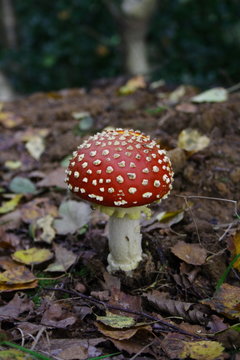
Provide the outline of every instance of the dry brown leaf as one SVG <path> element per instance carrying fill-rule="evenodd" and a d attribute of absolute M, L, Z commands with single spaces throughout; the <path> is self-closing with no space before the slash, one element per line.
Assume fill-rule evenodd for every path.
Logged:
<path fill-rule="evenodd" d="M 138 331 L 142 330 L 146 330 L 150 332 L 151 332 L 151 326 L 149 326 L 145 325 L 132 328 L 122 329 L 116 329 L 109 326 L 107 326 L 101 323 L 95 323 L 95 324 L 100 332 L 104 335 L 112 339 L 120 340 L 124 340 L 132 338 Z"/>
<path fill-rule="evenodd" d="M 55 257 L 55 261 L 48 266 L 44 271 L 53 272 L 66 272 L 69 268 L 69 267 L 73 265 L 77 259 L 77 255 L 75 254 L 71 251 L 66 249 L 59 245 L 55 244 L 54 247 Z"/>
<path fill-rule="evenodd" d="M 34 304 L 33 303 L 27 296 L 28 295 L 21 296 L 17 294 L 15 294 L 15 295 L 11 301 L 10 301 L 5 305 L 0 307 L 0 319 L 3 320 L 17 319 L 22 313 L 28 312 L 32 312 Z"/>
<path fill-rule="evenodd" d="M 17 247 L 18 246 L 20 242 L 20 238 L 16 235 L 12 233 L 5 231 L 4 227 L 1 227 L 0 230 L 0 250 L 9 249 L 9 248 L 13 249 Z"/>
<path fill-rule="evenodd" d="M 45 178 L 39 182 L 38 183 L 37 185 L 40 187 L 50 187 L 55 186 L 66 189 L 66 185 L 64 181 L 65 175 L 65 171 L 63 167 L 60 167 L 52 171 L 45 175 Z"/>
<path fill-rule="evenodd" d="M 75 323 L 77 319 L 77 317 L 73 315 L 71 311 L 68 310 L 70 309 L 65 308 L 64 304 L 53 303 L 49 307 L 44 313 L 42 317 L 41 323 L 46 326 L 49 326 L 57 328 L 61 328 L 63 329 Z"/>
<path fill-rule="evenodd" d="M 180 112 L 189 113 L 196 113 L 198 109 L 196 105 L 189 103 L 181 103 L 176 106 L 176 110 Z"/>
<path fill-rule="evenodd" d="M 150 293 L 144 294 L 144 297 L 153 305 L 156 307 L 158 311 L 167 313 L 174 316 L 179 316 L 186 320 L 191 321 L 195 323 L 205 323 L 206 318 L 207 314 L 200 310 L 192 303 L 185 302 L 174 300 L 167 298 L 166 294 L 161 292 L 154 290 Z"/>
<path fill-rule="evenodd" d="M 82 339 L 77 338 L 69 339 L 70 338 L 56 339 L 52 338 L 49 344 L 47 341 L 39 341 L 39 342 L 36 348 L 42 351 L 48 351 L 46 352 L 54 357 L 57 356 L 63 360 L 74 360 L 72 359 L 80 360 L 84 360 L 88 358 L 96 357 L 102 355 L 102 351 L 96 348 L 99 343 L 103 343 L 107 340 L 102 337 L 98 338 Z"/>
<path fill-rule="evenodd" d="M 182 260 L 189 264 L 196 265 L 203 265 L 205 262 L 207 255 L 207 251 L 198 244 L 190 244 L 183 241 L 178 241 L 177 244 L 172 247 L 171 250 L 174 254 L 176 256 Z"/>
<path fill-rule="evenodd" d="M 37 198 L 23 205 L 20 210 L 21 212 L 21 217 L 23 221 L 29 224 L 33 222 L 33 221 L 46 215 L 50 215 L 54 217 L 58 216 L 58 212 L 57 207 L 51 204 L 48 198 Z"/>
<path fill-rule="evenodd" d="M 121 340 L 114 339 L 110 339 L 112 343 L 116 346 L 117 349 L 121 351 L 125 351 L 130 354 L 136 354 L 142 352 L 145 348 L 144 353 L 154 354 L 153 353 L 148 347 L 149 344 L 149 346 L 152 344 L 153 338 L 152 334 L 150 332 L 143 330 L 137 332 L 131 339 Z"/>

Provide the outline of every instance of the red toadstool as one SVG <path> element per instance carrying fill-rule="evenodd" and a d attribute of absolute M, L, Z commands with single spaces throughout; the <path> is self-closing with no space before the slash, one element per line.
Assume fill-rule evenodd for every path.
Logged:
<path fill-rule="evenodd" d="M 172 188 L 173 173 L 170 161 L 166 154 L 155 141 L 144 135 L 140 131 L 117 129 L 115 130 L 106 130 L 91 137 L 78 147 L 78 150 L 73 153 L 73 157 L 70 161 L 68 169 L 66 170 L 67 176 L 65 180 L 69 189 L 81 198 L 97 205 L 100 210 L 110 215 L 109 224 L 109 240 L 108 271 L 112 272 L 117 270 L 130 271 L 136 268 L 142 259 L 141 235 L 140 230 L 140 216 L 142 211 L 149 211 L 147 205 L 166 197 Z"/>

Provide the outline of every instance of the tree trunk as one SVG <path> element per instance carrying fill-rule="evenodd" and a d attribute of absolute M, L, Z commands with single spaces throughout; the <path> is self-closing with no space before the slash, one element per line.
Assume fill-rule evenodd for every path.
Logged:
<path fill-rule="evenodd" d="M 157 5 L 157 0 L 122 0 L 120 7 L 111 1 L 106 0 L 105 3 L 108 8 L 119 24 L 121 38 L 124 57 L 124 64 L 126 72 L 131 75 L 135 75 L 139 74 L 148 75 L 150 68 L 148 57 L 146 38 L 151 18 Z"/>
<path fill-rule="evenodd" d="M 16 19 L 13 5 L 12 0 L 0 0 L 1 20 L 1 27 L 3 31 L 2 34 L 3 35 L 1 40 L 4 46 L 9 49 L 16 49 L 17 45 L 16 21 Z"/>
<path fill-rule="evenodd" d="M 2 28 L 0 40 L 3 46 L 8 49 L 13 49 L 13 50 L 17 48 L 17 42 L 16 23 L 16 19 L 12 0 L 0 0 L 0 11 L 1 17 L 0 15 L 1 30 Z M 3 71 L 0 71 L 0 101 L 10 101 L 15 98 L 15 94 L 13 89 L 6 75 Z M 11 62 L 9 65 L 11 66 Z"/>

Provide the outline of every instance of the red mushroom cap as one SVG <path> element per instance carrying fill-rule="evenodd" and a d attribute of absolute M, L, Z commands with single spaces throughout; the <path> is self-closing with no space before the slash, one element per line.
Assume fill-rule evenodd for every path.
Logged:
<path fill-rule="evenodd" d="M 91 137 L 78 147 L 78 150 L 74 152 L 68 168 L 66 171 L 67 175 L 65 180 L 68 184 L 68 188 L 81 198 L 103 206 L 127 208 L 149 204 L 160 199 L 168 194 L 172 187 L 173 173 L 170 161 L 166 154 L 155 141 L 144 135 L 140 131 L 116 129 L 117 130 L 106 130 Z"/>

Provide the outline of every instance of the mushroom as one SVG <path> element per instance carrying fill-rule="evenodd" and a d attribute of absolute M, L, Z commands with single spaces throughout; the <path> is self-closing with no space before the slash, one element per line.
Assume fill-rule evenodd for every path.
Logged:
<path fill-rule="evenodd" d="M 173 173 L 170 161 L 163 149 L 153 140 L 138 131 L 118 129 L 114 130 L 107 130 L 90 137 L 82 143 L 74 153 L 66 172 L 67 176 L 65 180 L 70 190 L 82 199 L 89 201 L 99 208 L 99 210 L 109 215 L 109 240 L 108 271 L 113 272 L 119 270 L 129 272 L 137 267 L 143 256 L 141 247 L 140 218 L 142 212 L 149 213 L 148 205 L 163 198 L 167 197 L 172 187 Z"/>

